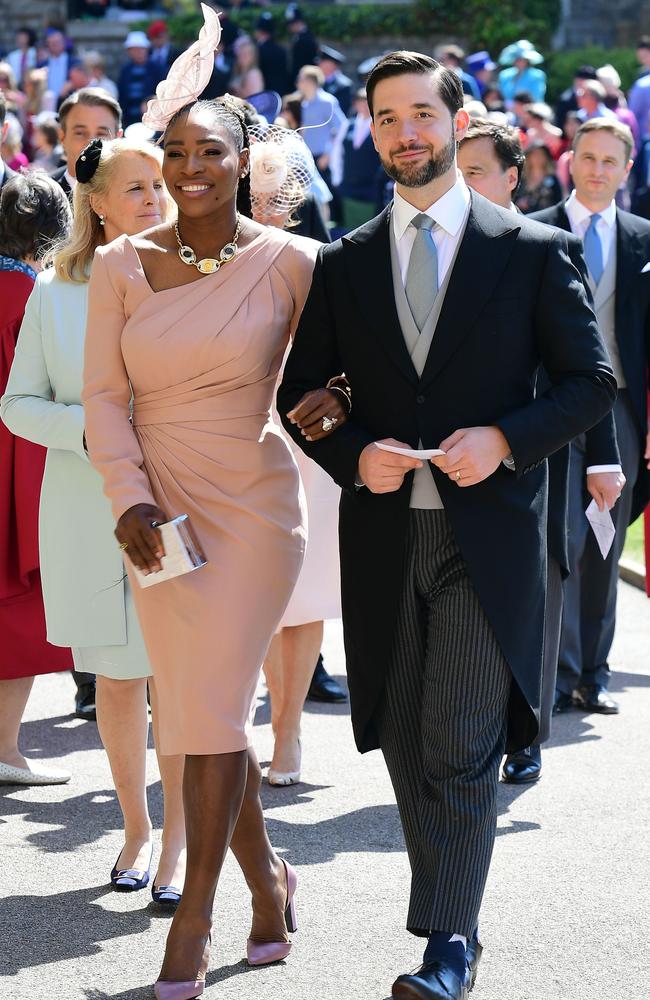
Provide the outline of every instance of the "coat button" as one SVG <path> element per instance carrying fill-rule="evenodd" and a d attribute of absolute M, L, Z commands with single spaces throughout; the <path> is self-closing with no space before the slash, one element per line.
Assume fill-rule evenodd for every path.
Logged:
<path fill-rule="evenodd" d="M 426 399 L 427 398 L 423 395 L 418 395 L 416 398 L 416 403 L 421 405 L 425 403 Z"/>

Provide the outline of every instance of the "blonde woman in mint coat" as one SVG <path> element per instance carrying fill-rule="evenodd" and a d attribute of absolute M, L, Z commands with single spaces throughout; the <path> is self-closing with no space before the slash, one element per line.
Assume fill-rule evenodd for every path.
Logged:
<path fill-rule="evenodd" d="M 135 891 L 148 885 L 152 854 L 152 828 L 147 805 L 145 768 L 148 728 L 147 685 L 149 681 L 156 743 L 156 691 L 114 531 L 114 522 L 99 474 L 90 466 L 85 449 L 84 414 L 80 400 L 90 267 L 96 247 L 124 234 L 133 235 L 159 223 L 167 217 L 167 199 L 161 175 L 161 153 L 153 146 L 120 139 L 110 142 L 92 141 L 77 162 L 77 183 L 74 196 L 74 225 L 71 240 L 54 254 L 54 266 L 40 273 L 27 306 L 1 411 L 2 419 L 13 433 L 49 448 L 41 496 L 39 536 L 42 580 L 49 642 L 72 647 L 76 669 L 97 674 L 97 721 L 111 768 L 125 824 L 125 844 L 110 875 L 116 890 Z M 151 893 L 160 904 L 173 908 L 181 897 L 185 869 L 185 841 L 182 790 L 183 757 L 159 756 L 165 811 L 161 855 Z"/>

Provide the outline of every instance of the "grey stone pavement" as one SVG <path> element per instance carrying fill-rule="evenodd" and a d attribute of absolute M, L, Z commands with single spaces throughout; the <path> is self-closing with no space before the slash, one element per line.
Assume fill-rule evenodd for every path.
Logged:
<path fill-rule="evenodd" d="M 545 752 L 543 780 L 524 791 L 501 786 L 496 850 L 481 917 L 486 952 L 472 1000 L 621 1000 L 645 994 L 649 971 L 648 926 L 650 913 L 648 760 L 650 756 L 650 604 L 642 593 L 622 583 L 612 689 L 621 700 L 622 714 L 616 718 L 571 714 L 556 720 L 554 739 Z M 271 840 L 299 869 L 298 917 L 300 926 L 289 961 L 277 967 L 250 970 L 243 960 L 250 908 L 242 877 L 229 858 L 215 905 L 212 958 L 205 997 L 212 1000 L 385 1000 L 395 975 L 418 964 L 421 945 L 404 931 L 408 869 L 391 789 L 379 753 L 359 757 L 354 748 L 346 707 L 308 707 L 304 722 L 304 784 L 285 790 L 263 789 Z M 116 894 L 107 886 L 108 874 L 121 847 L 119 813 L 95 726 L 69 717 L 73 686 L 67 674 L 38 679 L 23 728 L 25 751 L 67 766 L 75 775 L 68 786 L 0 790 L 0 999 L 18 1000 L 151 1000 L 169 919 L 155 912 L 148 892 Z M 344 672 L 340 625 L 329 624 L 326 635 L 326 663 L 336 675 Z M 272 744 L 267 704 L 261 696 L 255 733 L 260 760 L 268 761 Z M 150 750 L 150 799 L 155 825 L 160 826 L 160 791 L 153 754 Z"/>

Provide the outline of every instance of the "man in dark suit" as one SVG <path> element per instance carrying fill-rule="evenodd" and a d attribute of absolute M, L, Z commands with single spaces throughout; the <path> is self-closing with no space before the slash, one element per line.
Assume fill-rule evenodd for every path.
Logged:
<path fill-rule="evenodd" d="M 62 142 L 66 163 L 52 172 L 50 176 L 59 183 L 70 199 L 76 182 L 76 161 L 84 148 L 93 138 L 113 139 L 122 135 L 122 122 L 120 105 L 108 92 L 98 88 L 86 88 L 74 92 L 64 101 L 59 110 L 59 122 L 62 133 Z"/>
<path fill-rule="evenodd" d="M 317 60 L 318 46 L 316 39 L 310 31 L 304 19 L 304 15 L 300 7 L 291 2 L 287 7 L 285 13 L 288 29 L 293 38 L 290 53 L 290 67 L 289 74 L 292 87 L 296 84 L 301 67 L 315 64 Z"/>
<path fill-rule="evenodd" d="M 503 750 L 529 746 L 538 731 L 546 580 L 546 458 L 611 409 L 616 385 L 580 277 L 567 256 L 565 237 L 470 194 L 456 168 L 456 145 L 469 125 L 459 78 L 425 55 L 400 52 L 382 57 L 366 81 L 375 142 L 385 170 L 396 180 L 394 201 L 380 216 L 320 252 L 311 288 L 278 395 L 278 408 L 289 434 L 341 485 L 340 534 L 344 631 L 355 735 L 360 751 L 382 748 L 395 790 L 413 873 L 407 929 L 428 940 L 420 972 L 398 977 L 391 992 L 395 1000 L 465 1000 L 471 981 L 466 980 L 466 944 L 474 938 L 495 835 L 498 772 Z M 344 370 L 352 389 L 352 417 L 335 434 L 312 444 L 312 429 L 297 406 L 303 395 Z M 378 446 L 443 449 L 431 462 L 384 450 Z M 542 361 L 553 381 L 546 393 L 535 396 L 535 375 Z M 472 980 L 481 947 L 475 941 Z"/>
<path fill-rule="evenodd" d="M 574 140 L 571 168 L 575 189 L 567 201 L 537 214 L 537 219 L 582 237 L 595 309 L 620 389 L 613 412 L 621 466 L 610 443 L 611 458 L 603 463 L 602 455 L 607 447 L 608 428 L 599 425 L 572 442 L 569 487 L 569 556 L 571 575 L 564 583 L 564 613 L 558 670 L 556 711 L 565 711 L 574 704 L 585 710 L 607 714 L 618 713 L 618 704 L 607 694 L 610 674 L 608 660 L 615 629 L 618 566 L 628 524 L 640 514 L 649 499 L 648 472 L 644 458 L 648 431 L 647 412 L 648 366 L 650 359 L 650 222 L 617 209 L 614 196 L 631 171 L 632 134 L 625 124 L 609 119 L 592 119 L 581 126 Z M 604 561 L 584 514 L 590 499 L 602 499 L 611 510 L 617 534 L 609 554 Z M 622 468 L 626 483 L 616 503 Z"/>
<path fill-rule="evenodd" d="M 274 91 L 282 96 L 288 92 L 289 88 L 287 54 L 286 49 L 275 41 L 275 21 L 270 11 L 265 11 L 260 16 L 256 24 L 255 37 L 258 45 L 259 67 L 263 77 L 266 89 Z"/>
<path fill-rule="evenodd" d="M 7 119 L 7 106 L 4 94 L 0 91 L 0 146 L 5 140 L 9 126 Z M 16 176 L 16 172 L 14 171 L 0 158 L 0 191 L 8 180 Z"/>
<path fill-rule="evenodd" d="M 503 768 L 503 780 L 508 783 L 525 784 L 538 780 L 542 769 L 541 746 L 550 736 L 560 642 L 563 601 L 563 581 L 570 574 L 567 535 L 568 479 L 570 445 L 549 456 L 547 600 L 545 614 L 545 630 L 540 729 L 534 744 L 507 756 Z M 518 131 L 509 126 L 474 117 L 459 148 L 458 163 L 469 186 L 502 207 L 518 212 L 513 202 L 523 169 L 524 155 Z M 620 463 L 611 411 L 597 428 L 586 432 L 590 439 L 594 465 Z M 590 302 L 591 298 L 581 239 L 567 232 L 567 249 L 573 264 L 580 271 Z M 548 376 L 541 370 L 538 379 L 538 392 L 548 387 Z M 597 476 L 592 486 L 596 488 L 601 477 Z"/>
<path fill-rule="evenodd" d="M 319 59 L 318 63 L 325 77 L 323 88 L 326 92 L 336 97 L 345 115 L 349 116 L 352 103 L 353 84 L 351 79 L 342 72 L 341 67 L 345 61 L 345 56 L 339 51 L 329 46 L 321 45 L 319 52 Z"/>
<path fill-rule="evenodd" d="M 151 44 L 149 55 L 149 62 L 156 67 L 157 75 L 162 79 L 166 76 L 171 66 L 181 53 L 181 49 L 175 46 L 171 42 L 166 22 L 162 20 L 155 20 L 147 27 L 147 36 Z"/>

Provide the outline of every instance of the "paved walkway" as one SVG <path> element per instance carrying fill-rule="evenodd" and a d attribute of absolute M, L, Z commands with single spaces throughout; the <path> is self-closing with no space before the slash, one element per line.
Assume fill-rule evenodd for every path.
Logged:
<path fill-rule="evenodd" d="M 501 787 L 498 840 L 482 918 L 486 951 L 474 997 L 478 1000 L 625 1000 L 645 992 L 650 964 L 647 942 L 650 890 L 648 843 L 650 816 L 646 763 L 650 756 L 650 604 L 642 593 L 622 584 L 613 689 L 623 706 L 620 718 L 572 715 L 557 720 L 553 742 L 545 753 L 543 781 L 524 791 Z M 418 964 L 420 944 L 403 931 L 408 873 L 396 809 L 380 755 L 359 756 L 354 749 L 346 708 L 308 707 L 304 728 L 306 783 L 288 790 L 263 790 L 271 840 L 299 869 L 301 880 L 298 902 L 300 927 L 293 953 L 282 967 L 250 970 L 243 961 L 249 906 L 240 872 L 229 859 L 215 907 L 214 947 L 206 998 L 219 1000 L 385 1000 L 395 975 Z M 113 893 L 105 883 L 120 848 L 119 813 L 95 726 L 69 718 L 73 684 L 66 675 L 39 679 L 24 724 L 24 750 L 63 763 L 75 774 L 68 787 L 0 791 L 0 999 L 11 1000 L 151 1000 L 169 918 L 157 915 L 146 892 L 129 895 Z M 340 627 L 328 626 L 325 659 L 332 672 L 343 673 Z M 261 702 L 256 733 L 260 759 L 268 762 L 271 746 L 268 706 Z M 160 824 L 160 787 L 151 750 L 150 800 L 156 825 Z"/>

